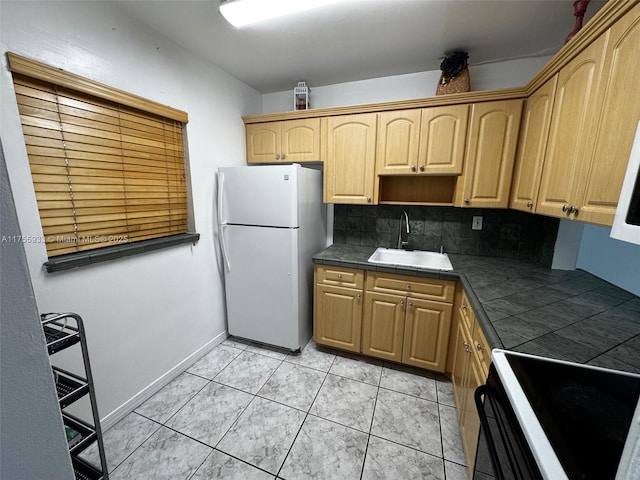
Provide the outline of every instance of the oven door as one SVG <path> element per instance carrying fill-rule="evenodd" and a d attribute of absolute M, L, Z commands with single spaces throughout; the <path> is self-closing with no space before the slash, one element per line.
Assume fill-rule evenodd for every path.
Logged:
<path fill-rule="evenodd" d="M 539 480 L 543 478 L 513 410 L 501 381 L 493 365 L 491 365 L 486 385 L 479 386 L 474 395 L 481 425 L 474 471 L 474 480 L 485 480 L 492 477 L 498 480 Z"/>

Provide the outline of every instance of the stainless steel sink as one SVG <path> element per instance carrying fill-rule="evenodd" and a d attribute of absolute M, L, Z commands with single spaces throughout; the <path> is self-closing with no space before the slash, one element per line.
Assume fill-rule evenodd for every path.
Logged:
<path fill-rule="evenodd" d="M 453 267 L 446 253 L 442 253 L 416 250 L 412 251 L 379 247 L 370 257 L 368 261 L 373 263 L 393 265 L 444 271 L 452 271 Z"/>

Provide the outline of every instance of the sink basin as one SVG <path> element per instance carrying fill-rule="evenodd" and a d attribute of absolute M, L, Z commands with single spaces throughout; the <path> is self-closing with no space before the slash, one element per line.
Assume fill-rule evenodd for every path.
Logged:
<path fill-rule="evenodd" d="M 411 251 L 378 247 L 367 261 L 374 263 L 403 266 L 435 270 L 448 271 L 454 270 L 447 254 L 427 251 Z"/>

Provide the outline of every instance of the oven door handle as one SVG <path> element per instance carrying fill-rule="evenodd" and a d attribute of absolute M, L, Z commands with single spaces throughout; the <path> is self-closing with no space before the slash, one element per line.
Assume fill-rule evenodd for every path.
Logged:
<path fill-rule="evenodd" d="M 484 410 L 484 405 L 481 396 L 489 394 L 490 390 L 489 386 L 485 384 L 478 387 L 474 393 L 474 398 L 482 429 L 485 435 L 486 441 L 494 471 L 496 480 L 505 480 L 500 465 L 495 443 L 492 436 L 486 414 Z"/>

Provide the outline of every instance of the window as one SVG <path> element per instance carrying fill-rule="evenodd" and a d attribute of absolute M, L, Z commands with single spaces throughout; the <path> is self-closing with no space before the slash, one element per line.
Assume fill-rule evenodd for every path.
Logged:
<path fill-rule="evenodd" d="M 13 54 L 9 55 L 15 90 L 47 252 L 50 257 L 187 233 L 187 192 L 184 159 L 183 129 L 188 114 Z"/>

